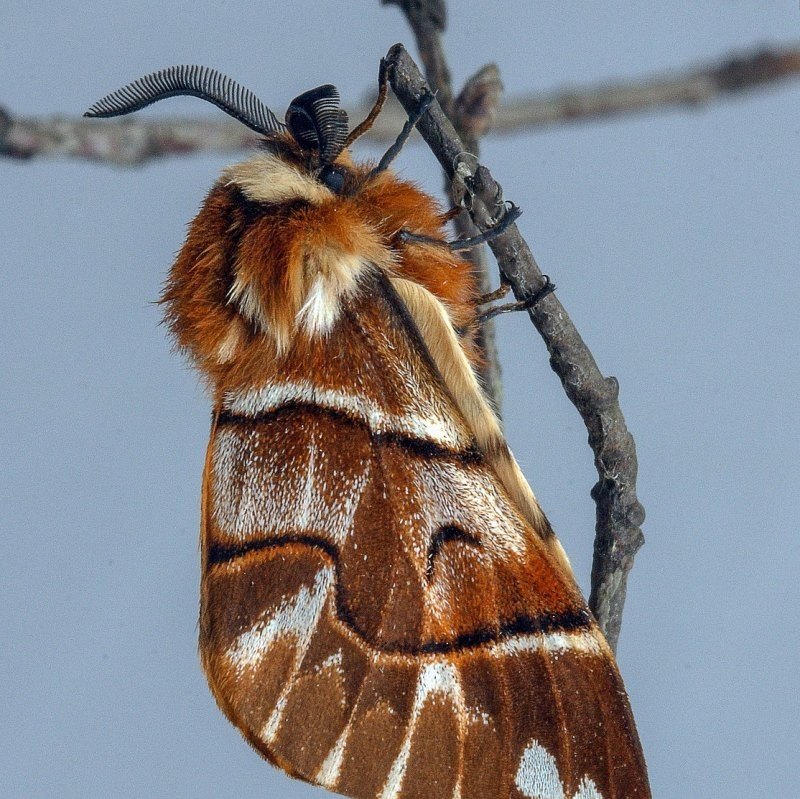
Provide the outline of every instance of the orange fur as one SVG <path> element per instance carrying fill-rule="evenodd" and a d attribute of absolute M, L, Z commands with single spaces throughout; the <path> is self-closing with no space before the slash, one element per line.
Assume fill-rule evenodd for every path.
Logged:
<path fill-rule="evenodd" d="M 464 328 L 474 319 L 476 287 L 470 265 L 442 245 L 398 242 L 397 234 L 401 229 L 446 241 L 441 208 L 429 195 L 387 170 L 365 183 L 372 165 L 355 165 L 346 151 L 336 161 L 346 169 L 353 192 L 338 196 L 324 189 L 305 199 L 268 203 L 247 198 L 261 191 L 269 197 L 270 183 L 258 188 L 259 158 L 226 171 L 227 181 L 216 184 L 190 227 L 188 237 L 173 266 L 161 300 L 167 305 L 166 318 L 179 346 L 187 350 L 213 386 L 215 395 L 263 382 L 282 351 L 300 345 L 303 335 L 298 319 L 318 275 L 345 290 L 348 268 L 356 273 L 360 268 L 376 268 L 421 284 L 442 302 L 455 328 Z M 309 170 L 298 148 L 285 136 L 272 144 L 281 169 L 298 176 L 298 197 L 306 196 L 301 181 L 308 181 Z M 476 359 L 470 335 L 463 341 L 469 357 Z"/>

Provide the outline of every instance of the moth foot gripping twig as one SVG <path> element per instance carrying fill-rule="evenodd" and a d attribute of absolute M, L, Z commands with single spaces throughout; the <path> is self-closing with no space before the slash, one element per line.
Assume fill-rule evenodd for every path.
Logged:
<path fill-rule="evenodd" d="M 492 227 L 475 236 L 447 241 L 431 236 L 415 233 L 405 229 L 398 231 L 396 238 L 400 243 L 414 243 L 431 244 L 446 247 L 452 252 L 459 252 L 469 250 L 487 242 L 503 232 L 521 216 L 522 210 L 512 202 L 507 201 L 508 209 L 500 221 Z"/>
<path fill-rule="evenodd" d="M 492 318 L 504 313 L 519 311 L 524 310 L 528 310 L 538 304 L 542 299 L 555 291 L 556 285 L 552 283 L 548 275 L 542 275 L 544 282 L 543 286 L 530 297 L 525 299 L 498 306 L 492 307 L 481 313 L 476 317 L 476 321 L 481 324 Z M 486 295 L 482 300 L 486 301 L 485 297 L 491 297 L 490 301 L 496 298 L 493 296 L 499 293 L 505 287 L 504 295 L 508 290 L 507 284 L 503 284 L 498 290 L 489 295 Z"/>
<path fill-rule="evenodd" d="M 499 222 L 492 227 L 475 236 L 456 240 L 449 243 L 449 248 L 453 251 L 464 251 L 473 248 L 489 241 L 507 230 L 522 214 L 522 210 L 511 201 L 506 201 L 507 209 Z"/>

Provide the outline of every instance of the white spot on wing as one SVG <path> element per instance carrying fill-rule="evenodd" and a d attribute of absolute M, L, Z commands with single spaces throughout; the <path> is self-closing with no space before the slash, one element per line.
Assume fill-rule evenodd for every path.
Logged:
<path fill-rule="evenodd" d="M 589 777 L 584 777 L 579 786 L 578 791 L 575 795 L 574 799 L 603 799 L 594 782 Z"/>
<path fill-rule="evenodd" d="M 416 701 L 421 709 L 427 699 L 432 696 L 440 694 L 451 700 L 456 707 L 463 705 L 463 695 L 459 675 L 455 666 L 446 660 L 437 660 L 426 664 L 419 673 L 416 695 Z"/>
<path fill-rule="evenodd" d="M 430 539 L 441 526 L 456 525 L 480 539 L 482 552 L 494 559 L 517 558 L 524 556 L 529 534 L 527 526 L 512 506 L 489 471 L 465 470 L 459 464 L 445 461 L 431 461 L 423 464 L 410 475 L 424 515 L 424 519 L 408 518 L 408 525 L 424 532 L 422 562 Z M 444 597 L 437 597 L 438 602 Z"/>
<path fill-rule="evenodd" d="M 312 440 L 309 445 L 308 456 L 308 463 L 306 469 L 305 480 L 298 508 L 297 525 L 299 529 L 304 530 L 308 529 L 311 520 L 314 514 L 314 508 L 321 500 L 321 492 L 317 489 L 315 467 L 317 459 L 317 453 L 318 449 L 316 443 Z"/>
<path fill-rule="evenodd" d="M 344 729 L 340 736 L 326 757 L 315 776 L 315 780 L 321 784 L 331 789 L 335 789 L 339 776 L 346 748 L 347 740 L 350 730 L 349 723 Z"/>
<path fill-rule="evenodd" d="M 532 740 L 523 753 L 515 777 L 515 783 L 522 794 L 530 799 L 566 799 L 563 784 L 560 778 L 555 758 L 536 740 Z M 603 799 L 594 782 L 588 776 L 584 776 L 579 785 L 577 792 L 573 795 L 572 799 Z"/>
<path fill-rule="evenodd" d="M 523 794 L 531 799 L 565 799 L 563 788 L 555 759 L 547 750 L 534 740 L 528 745 L 523 753 L 515 778 L 516 785 Z"/>
<path fill-rule="evenodd" d="M 269 743 L 273 741 L 278 731 L 286 705 L 288 699 L 289 687 L 292 685 L 290 680 L 277 701 L 270 717 L 260 733 L 260 737 L 266 742 Z"/>
<path fill-rule="evenodd" d="M 295 657 L 292 671 L 287 679 L 283 690 L 268 721 L 261 732 L 261 736 L 267 743 L 271 742 L 278 730 L 289 694 L 293 686 L 296 675 L 304 658 L 334 581 L 333 569 L 325 568 L 319 571 L 312 588 L 304 587 L 292 598 L 283 602 L 278 608 L 266 613 L 251 629 L 239 635 L 226 654 L 229 661 L 240 675 L 256 666 L 265 658 L 276 641 L 285 637 L 295 641 Z"/>
<path fill-rule="evenodd" d="M 313 634 L 318 624 L 320 615 L 334 582 L 334 574 L 333 569 L 327 568 L 321 570 L 316 577 L 314 585 L 302 610 L 296 613 L 298 623 L 295 628 L 297 635 L 297 643 L 292 673 L 288 676 L 281 694 L 270 717 L 261 732 L 261 738 L 267 743 L 271 743 L 278 731 L 289 695 L 294 685 L 295 678 L 307 651 Z M 301 589 L 301 594 L 308 589 Z"/>
<path fill-rule="evenodd" d="M 576 652 L 580 654 L 601 655 L 604 651 L 593 630 L 580 630 L 578 631 L 569 631 L 518 635 L 504 640 L 492 646 L 491 650 L 493 654 L 506 655 L 514 655 L 525 652 L 543 652 L 551 654 L 556 654 L 566 651 Z"/>
<path fill-rule="evenodd" d="M 297 532 L 324 533 L 333 543 L 341 545 L 352 528 L 355 512 L 370 475 L 370 462 L 353 462 L 354 471 L 343 477 L 328 465 L 328 455 L 310 440 L 305 463 L 301 452 L 293 461 L 293 468 L 287 468 L 285 453 L 281 447 L 258 449 L 258 430 L 224 429 L 218 431 L 213 455 L 214 475 L 213 507 L 214 519 L 224 534 L 238 540 Z"/>

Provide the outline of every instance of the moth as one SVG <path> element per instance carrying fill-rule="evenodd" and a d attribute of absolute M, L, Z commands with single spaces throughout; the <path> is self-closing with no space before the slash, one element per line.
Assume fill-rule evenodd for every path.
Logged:
<path fill-rule="evenodd" d="M 379 113 L 388 84 L 382 67 L 378 101 L 366 120 L 350 132 L 335 86 L 324 85 L 296 97 L 282 122 L 253 94 L 212 69 L 182 65 L 150 74 L 107 96 L 86 113 L 90 116 L 124 115 L 168 96 L 194 95 L 213 103 L 264 137 L 255 156 L 224 171 L 193 221 L 162 295 L 171 332 L 208 381 L 214 411 L 202 485 L 200 652 L 208 682 L 221 709 L 257 751 L 291 775 L 356 799 L 642 799 L 650 796 L 643 756 L 625 690 L 614 659 L 574 580 L 566 555 L 514 459 L 476 377 L 475 323 L 479 298 L 472 270 L 446 238 L 447 215 L 430 195 L 394 174 L 388 166 L 431 98 L 409 119 L 395 144 L 377 164 L 354 162 L 348 149 Z"/>

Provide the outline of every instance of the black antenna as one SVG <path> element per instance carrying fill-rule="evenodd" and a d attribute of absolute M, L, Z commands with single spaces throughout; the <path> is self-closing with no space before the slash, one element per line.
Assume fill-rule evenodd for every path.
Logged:
<path fill-rule="evenodd" d="M 295 140 L 306 149 L 317 149 L 323 164 L 333 162 L 344 148 L 348 131 L 348 116 L 346 111 L 339 108 L 339 93 L 335 86 L 327 84 L 303 93 L 293 100 L 286 114 L 286 124 Z"/>
<path fill-rule="evenodd" d="M 285 127 L 268 107 L 261 102 L 254 94 L 226 76 L 213 69 L 194 65 L 181 65 L 163 69 L 145 76 L 108 95 L 93 105 L 83 116 L 90 117 L 110 117 L 131 113 L 165 98 L 182 95 L 195 96 L 212 103 L 231 116 L 237 119 L 258 133 L 267 134 L 283 131 Z"/>

